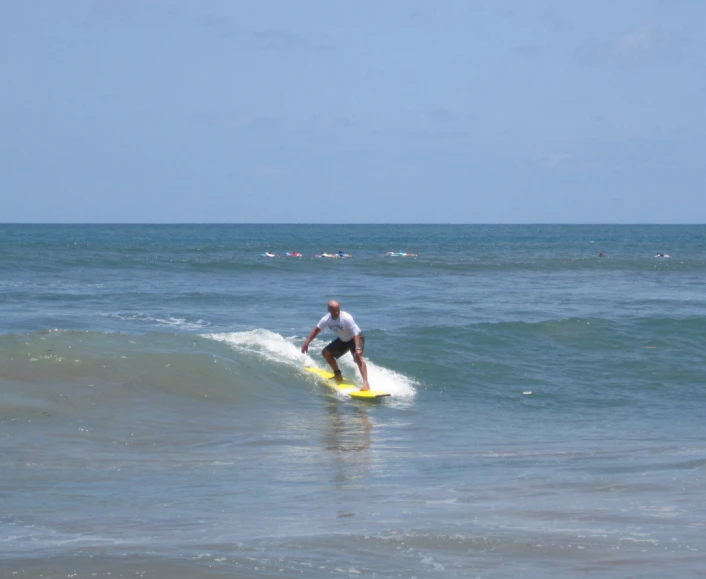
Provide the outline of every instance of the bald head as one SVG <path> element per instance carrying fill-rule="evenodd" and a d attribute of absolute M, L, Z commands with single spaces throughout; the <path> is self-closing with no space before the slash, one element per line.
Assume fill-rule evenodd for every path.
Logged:
<path fill-rule="evenodd" d="M 335 300 L 332 300 L 328 302 L 328 311 L 333 319 L 338 319 L 338 318 L 340 314 L 340 306 L 339 302 Z"/>

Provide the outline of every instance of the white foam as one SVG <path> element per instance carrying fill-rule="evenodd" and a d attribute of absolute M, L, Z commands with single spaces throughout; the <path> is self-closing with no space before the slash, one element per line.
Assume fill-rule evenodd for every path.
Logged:
<path fill-rule="evenodd" d="M 265 329 L 258 329 L 248 331 L 202 335 L 202 337 L 226 343 L 234 350 L 257 355 L 268 361 L 278 363 L 285 363 L 294 367 L 299 367 L 315 365 L 313 359 L 309 356 L 300 352 L 301 345 L 295 345 L 291 339 L 289 340 L 278 334 Z"/>
<path fill-rule="evenodd" d="M 17 553 L 36 551 L 42 548 L 55 548 L 70 545 L 74 547 L 104 545 L 117 545 L 126 542 L 116 538 L 99 536 L 91 534 L 69 533 L 38 525 L 30 524 L 22 524 L 18 522 L 14 522 L 4 525 L 0 525 L 0 548 Z"/>
<path fill-rule="evenodd" d="M 198 329 L 202 329 L 211 324 L 202 319 L 193 321 L 189 321 L 185 318 L 180 318 L 172 316 L 161 317 L 153 316 L 149 314 L 140 312 L 133 314 L 122 314 L 118 312 L 104 313 L 98 314 L 104 317 L 110 317 L 126 321 L 141 321 L 150 323 L 154 323 L 159 326 L 173 327 L 190 330 Z"/>
<path fill-rule="evenodd" d="M 300 371 L 306 366 L 315 366 L 321 368 L 328 368 L 321 356 L 313 357 L 300 351 L 304 338 L 294 336 L 286 338 L 265 328 L 241 332 L 207 334 L 202 337 L 225 343 L 235 350 L 258 356 L 270 362 L 285 364 Z M 393 397 L 408 398 L 414 397 L 416 381 L 402 374 L 378 365 L 366 358 L 369 382 L 372 388 L 389 392 Z M 346 355 L 338 361 L 344 375 L 359 384 L 361 379 L 358 369 L 351 356 Z M 309 351 L 318 353 L 326 345 L 326 341 L 316 340 L 310 344 Z"/>
<path fill-rule="evenodd" d="M 418 383 L 414 380 L 397 372 L 377 365 L 366 357 L 366 362 L 368 373 L 368 377 L 371 388 L 388 392 L 394 397 L 409 398 L 414 396 L 416 392 L 414 387 Z M 343 374 L 351 378 L 356 383 L 360 382 L 360 376 L 357 366 L 351 357 L 346 355 L 339 360 L 339 366 L 342 368 Z"/>

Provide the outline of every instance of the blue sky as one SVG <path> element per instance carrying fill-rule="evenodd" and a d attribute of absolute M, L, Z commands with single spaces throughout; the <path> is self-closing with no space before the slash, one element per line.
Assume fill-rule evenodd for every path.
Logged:
<path fill-rule="evenodd" d="M 0 0 L 0 222 L 528 223 L 706 223 L 706 37 L 706 3 L 700 0 L 458 1 L 211 0 Z"/>

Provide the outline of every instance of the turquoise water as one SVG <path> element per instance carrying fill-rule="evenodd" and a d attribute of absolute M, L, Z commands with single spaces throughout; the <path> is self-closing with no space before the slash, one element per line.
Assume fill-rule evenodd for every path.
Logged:
<path fill-rule="evenodd" d="M 314 226 L 268 225 L 93 226 L 1 225 L 0 230 L 0 428 L 0 571 L 16 577 L 271 577 L 521 577 L 572 576 L 630 577 L 697 576 L 706 564 L 703 494 L 706 471 L 705 383 L 706 367 L 706 226 Z M 324 365 L 317 353 L 333 336 L 321 334 L 306 357 L 298 349 L 331 300 L 337 298 L 365 332 L 371 386 L 391 391 L 392 397 L 373 404 L 338 397 L 301 370 L 305 364 Z M 317 259 L 314 254 L 348 252 L 350 259 Z M 360 382 L 353 362 L 346 360 L 343 373 Z M 386 257 L 388 251 L 410 251 L 419 257 Z M 281 257 L 261 258 L 267 250 Z"/>

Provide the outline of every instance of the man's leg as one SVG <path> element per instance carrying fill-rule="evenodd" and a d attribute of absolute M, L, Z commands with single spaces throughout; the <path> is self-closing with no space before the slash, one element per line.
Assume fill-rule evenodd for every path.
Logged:
<path fill-rule="evenodd" d="M 367 371 L 367 366 L 361 352 L 354 352 L 353 355 L 355 361 L 358 366 L 360 372 L 363 379 L 363 383 L 360 389 L 361 391 L 365 391 L 371 389 L 368 382 Z"/>
<path fill-rule="evenodd" d="M 341 381 L 342 377 L 341 372 L 338 366 L 336 358 L 331 351 L 325 348 L 321 351 L 323 356 L 332 369 L 334 377 L 337 381 Z"/>

